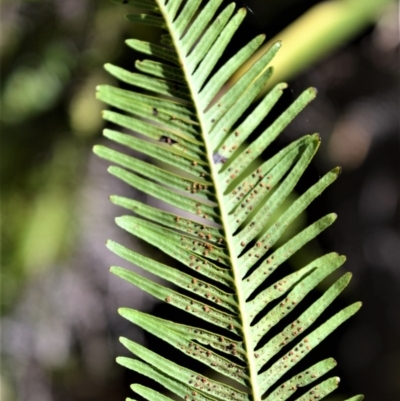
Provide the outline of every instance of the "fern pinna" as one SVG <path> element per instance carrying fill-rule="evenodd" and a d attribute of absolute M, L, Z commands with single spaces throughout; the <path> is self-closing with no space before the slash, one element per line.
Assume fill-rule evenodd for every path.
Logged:
<path fill-rule="evenodd" d="M 109 249 L 142 269 L 175 285 L 177 290 L 125 269 L 112 266 L 112 272 L 157 298 L 215 326 L 215 332 L 166 320 L 135 310 L 123 308 L 119 311 L 122 316 L 207 366 L 209 375 L 214 377 L 214 371 L 240 385 L 229 385 L 183 367 L 128 339 L 120 340 L 137 358 L 118 357 L 119 363 L 154 380 L 182 399 L 197 401 L 209 400 L 272 401 L 295 399 L 301 401 L 322 399 L 336 388 L 340 379 L 336 377 L 318 380 L 336 365 L 334 359 L 325 359 L 301 372 L 291 369 L 342 323 L 360 308 L 359 302 L 347 307 L 315 328 L 310 326 L 349 283 L 350 274 L 344 274 L 323 295 L 300 314 L 292 311 L 320 282 L 343 264 L 345 258 L 335 253 L 327 254 L 268 286 L 264 281 L 293 254 L 334 222 L 336 215 L 330 214 L 313 223 L 282 245 L 274 246 L 294 219 L 338 177 L 339 169 L 332 170 L 282 211 L 282 204 L 289 196 L 319 147 L 319 135 L 307 135 L 290 144 L 267 161 L 260 161 L 260 155 L 289 123 L 316 95 L 315 88 L 308 89 L 250 144 L 246 142 L 281 97 L 286 84 L 278 84 L 249 112 L 250 107 L 266 84 L 273 71 L 268 65 L 281 46 L 277 42 L 229 90 L 221 90 L 232 75 L 263 43 L 264 35 L 257 36 L 220 67 L 215 67 L 247 13 L 243 8 L 236 11 L 234 2 L 222 9 L 222 0 L 119 0 L 134 7 L 127 18 L 135 23 L 149 24 L 165 30 L 159 45 L 131 38 L 125 42 L 134 50 L 156 59 L 136 60 L 136 73 L 111 65 L 106 65 L 107 72 L 129 85 L 129 91 L 104 85 L 98 88 L 98 98 L 119 110 L 103 112 L 105 120 L 132 131 L 135 135 L 105 129 L 104 134 L 109 139 L 161 162 L 154 165 L 103 146 L 95 146 L 95 153 L 117 165 L 109 168 L 110 173 L 139 190 L 181 211 L 176 214 L 125 197 L 111 196 L 112 202 L 135 213 L 115 219 L 119 226 L 161 250 L 193 271 L 189 274 L 128 249 L 112 241 L 108 242 Z M 135 383 L 131 388 L 147 400 L 164 401 L 170 398 L 150 388 Z M 267 333 L 283 319 L 282 331 L 272 336 Z M 354 396 L 351 401 L 361 400 L 363 396 Z"/>

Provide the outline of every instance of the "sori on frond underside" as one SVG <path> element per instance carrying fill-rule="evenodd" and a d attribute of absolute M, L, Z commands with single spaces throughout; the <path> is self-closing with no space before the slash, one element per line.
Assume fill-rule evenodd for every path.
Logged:
<path fill-rule="evenodd" d="M 124 84 L 124 89 L 107 85 L 98 86 L 97 97 L 113 108 L 103 112 L 103 118 L 111 124 L 103 135 L 120 146 L 114 147 L 96 145 L 93 152 L 112 163 L 109 173 L 153 199 L 152 206 L 141 200 L 113 195 L 110 201 L 130 212 L 116 219 L 118 226 L 167 255 L 161 263 L 153 254 L 131 249 L 110 240 L 106 246 L 114 253 L 136 266 L 135 271 L 113 266 L 111 272 L 190 316 L 194 326 L 168 318 L 162 318 L 126 307 L 120 309 L 120 314 L 131 322 L 202 364 L 204 368 L 201 373 L 180 365 L 135 342 L 122 338 L 121 342 L 136 358 L 119 357 L 119 363 L 157 382 L 167 391 L 163 393 L 139 384 L 131 385 L 134 392 L 151 401 L 171 400 L 169 393 L 186 400 L 299 401 L 320 400 L 337 388 L 340 379 L 326 376 L 336 364 L 332 358 L 324 359 L 303 370 L 296 365 L 333 331 L 361 307 L 358 302 L 328 317 L 321 315 L 350 282 L 350 272 L 338 277 L 312 303 L 304 298 L 344 263 L 345 258 L 337 253 L 328 253 L 285 275 L 281 266 L 335 221 L 337 215 L 329 214 L 295 231 L 292 224 L 339 175 L 340 169 L 336 168 L 327 173 L 302 194 L 294 196 L 295 186 L 318 150 L 321 138 L 316 134 L 309 134 L 296 140 L 266 160 L 265 150 L 316 95 L 315 88 L 308 88 L 267 127 L 260 126 L 281 97 L 287 85 L 280 83 L 260 97 L 273 71 L 270 64 L 282 44 L 276 42 L 235 83 L 227 85 L 233 75 L 263 44 L 265 37 L 261 34 L 227 57 L 225 52 L 246 15 L 246 9 L 218 0 L 207 1 L 195 0 L 121 0 L 127 7 L 127 19 L 136 24 L 147 24 L 163 32 L 159 44 L 131 38 L 125 43 L 142 56 L 129 70 L 107 63 L 106 70 Z M 259 134 L 254 141 L 249 138 L 257 129 Z M 363 396 L 355 396 L 347 401 L 360 401 Z"/>

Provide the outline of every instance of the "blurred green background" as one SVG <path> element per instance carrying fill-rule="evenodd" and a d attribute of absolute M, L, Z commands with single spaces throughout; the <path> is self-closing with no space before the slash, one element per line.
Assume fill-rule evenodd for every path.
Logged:
<path fill-rule="evenodd" d="M 106 175 L 106 163 L 96 159 L 91 152 L 92 145 L 101 141 L 101 105 L 94 97 L 95 85 L 115 82 L 102 70 L 103 63 L 110 62 L 132 69 L 136 55 L 124 46 L 123 40 L 132 36 L 157 42 L 159 31 L 131 24 L 122 17 L 130 9 L 102 0 L 1 0 L 1 98 L 1 310 L 2 370 L 0 380 L 1 401 L 47 401 L 122 400 L 131 393 L 128 384 L 139 379 L 114 363 L 115 356 L 125 352 L 118 344 L 120 334 L 144 342 L 153 342 L 120 318 L 116 311 L 119 306 L 130 306 L 163 314 L 163 309 L 150 298 L 108 274 L 108 265 L 121 263 L 104 248 L 107 237 L 149 253 L 144 245 L 128 237 L 114 226 L 113 218 L 122 212 L 108 202 L 108 196 L 113 193 L 145 198 Z M 299 193 L 330 168 L 340 164 L 344 170 L 341 179 L 312 206 L 300 225 L 333 211 L 339 213 L 339 221 L 315 243 L 305 249 L 299 259 L 333 250 L 348 255 L 347 269 L 354 273 L 353 284 L 340 301 L 344 304 L 360 298 L 365 303 L 362 311 L 319 350 L 321 356 L 333 355 L 338 360 L 343 394 L 365 393 L 369 401 L 394 401 L 400 399 L 400 298 L 400 221 L 399 72 L 399 49 L 398 2 L 385 0 L 339 0 L 327 2 L 304 0 L 245 1 L 237 3 L 248 8 L 248 16 L 236 40 L 230 47 L 231 53 L 259 32 L 266 32 L 269 38 L 284 38 L 281 59 L 275 60 L 279 80 L 289 80 L 290 88 L 275 112 L 282 110 L 307 86 L 316 86 L 320 95 L 282 135 L 275 145 L 276 149 L 306 133 L 319 132 L 323 140 L 321 150 L 298 188 Z"/>

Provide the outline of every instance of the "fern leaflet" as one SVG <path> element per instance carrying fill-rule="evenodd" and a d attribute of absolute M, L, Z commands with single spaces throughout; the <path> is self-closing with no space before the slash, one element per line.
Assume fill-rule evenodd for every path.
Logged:
<path fill-rule="evenodd" d="M 97 97 L 118 110 L 104 112 L 104 119 L 136 134 L 129 134 L 107 129 L 103 133 L 109 139 L 161 162 L 156 165 L 103 146 L 95 146 L 95 153 L 116 165 L 109 168 L 110 173 L 133 187 L 179 210 L 177 214 L 120 196 L 111 196 L 112 202 L 134 212 L 134 215 L 118 217 L 116 221 L 120 227 L 161 250 L 194 272 L 188 274 L 110 241 L 107 245 L 111 251 L 146 271 L 175 285 L 177 290 L 120 267 L 112 267 L 112 272 L 150 294 L 214 326 L 215 331 L 180 324 L 127 308 L 119 309 L 122 316 L 207 366 L 210 372 L 218 372 L 239 385 L 229 385 L 183 367 L 127 339 L 120 340 L 138 359 L 118 358 L 119 363 L 153 379 L 183 399 L 197 401 L 210 400 L 275 401 L 288 399 L 305 387 L 297 401 L 321 399 L 337 387 L 339 380 L 335 377 L 314 383 L 336 365 L 334 359 L 326 359 L 299 373 L 287 373 L 334 330 L 360 308 L 359 302 L 345 308 L 315 328 L 313 323 L 349 283 L 350 274 L 343 275 L 316 301 L 297 317 L 292 311 L 318 284 L 344 263 L 345 258 L 335 253 L 324 255 L 264 289 L 267 278 L 292 255 L 335 221 L 335 214 L 327 215 L 304 229 L 282 245 L 276 245 L 289 226 L 339 175 L 339 168 L 330 171 L 282 212 L 282 205 L 288 198 L 318 149 L 321 139 L 315 134 L 300 138 L 263 163 L 259 157 L 286 127 L 317 94 L 314 88 L 307 89 L 251 144 L 246 143 L 249 137 L 265 118 L 281 96 L 287 84 L 278 84 L 250 112 L 250 108 L 273 72 L 269 64 L 282 45 L 277 43 L 250 68 L 237 83 L 221 95 L 224 85 L 232 75 L 263 44 L 264 36 L 260 34 L 219 67 L 219 61 L 245 16 L 246 9 L 235 10 L 234 2 L 221 10 L 222 0 L 203 1 L 199 0 L 123 0 L 141 11 L 127 16 L 133 22 L 151 25 L 165 31 L 159 45 L 135 39 L 125 41 L 130 48 L 153 58 L 135 61 L 136 73 L 111 65 L 105 65 L 108 72 L 131 88 L 127 90 L 102 85 L 98 89 Z M 142 385 L 133 385 L 132 390 L 150 401 L 166 401 L 170 398 Z M 275 336 L 267 335 L 283 318 L 286 326 Z M 347 401 L 359 401 L 363 396 L 356 396 Z"/>

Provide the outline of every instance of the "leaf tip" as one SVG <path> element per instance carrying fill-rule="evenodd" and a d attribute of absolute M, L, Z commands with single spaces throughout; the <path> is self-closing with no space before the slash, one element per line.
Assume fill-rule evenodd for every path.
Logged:
<path fill-rule="evenodd" d="M 108 72 L 109 72 L 113 69 L 113 65 L 111 63 L 108 63 L 104 64 L 104 69 Z"/>
<path fill-rule="evenodd" d="M 130 47 L 134 46 L 137 41 L 136 39 L 127 39 L 126 41 L 125 39 L 125 44 L 129 46 Z"/>
<path fill-rule="evenodd" d="M 318 146 L 321 144 L 322 140 L 321 135 L 319 133 L 315 133 L 311 135 L 313 140 L 318 144 Z"/>
<path fill-rule="evenodd" d="M 343 277 L 345 277 L 347 282 L 350 282 L 351 278 L 352 280 L 353 275 L 354 274 L 350 272 L 346 272 Z"/>
<path fill-rule="evenodd" d="M 100 145 L 94 145 L 93 148 L 93 153 L 97 155 L 97 156 L 101 156 L 101 152 L 102 146 Z"/>
<path fill-rule="evenodd" d="M 120 336 L 118 340 L 119 340 L 119 342 L 125 346 L 130 343 L 130 339 L 129 341 L 127 338 Z"/>
<path fill-rule="evenodd" d="M 102 131 L 103 136 L 107 138 L 109 138 L 111 135 L 112 131 L 106 128 Z"/>
<path fill-rule="evenodd" d="M 129 308 L 123 307 L 119 308 L 118 307 L 118 312 L 122 317 L 126 317 L 129 310 Z"/>
<path fill-rule="evenodd" d="M 126 358 L 124 357 L 117 357 L 116 360 L 117 363 L 122 366 L 125 366 L 124 362 Z"/>
<path fill-rule="evenodd" d="M 276 88 L 279 90 L 283 90 L 288 88 L 288 84 L 286 82 L 282 82 L 282 83 L 277 84 Z"/>
<path fill-rule="evenodd" d="M 109 272 L 115 275 L 119 276 L 118 273 L 118 271 L 122 268 L 119 268 L 115 266 L 111 266 L 109 269 Z"/>
<path fill-rule="evenodd" d="M 337 220 L 338 216 L 336 213 L 333 213 L 329 214 L 329 215 L 332 221 L 333 222 Z"/>
<path fill-rule="evenodd" d="M 124 226 L 125 220 L 124 216 L 118 216 L 120 217 L 116 217 L 115 220 L 116 224 L 121 227 L 122 226 Z"/>
<path fill-rule="evenodd" d="M 107 170 L 109 173 L 113 175 L 117 174 L 118 170 L 119 169 L 115 166 L 109 166 Z"/>

